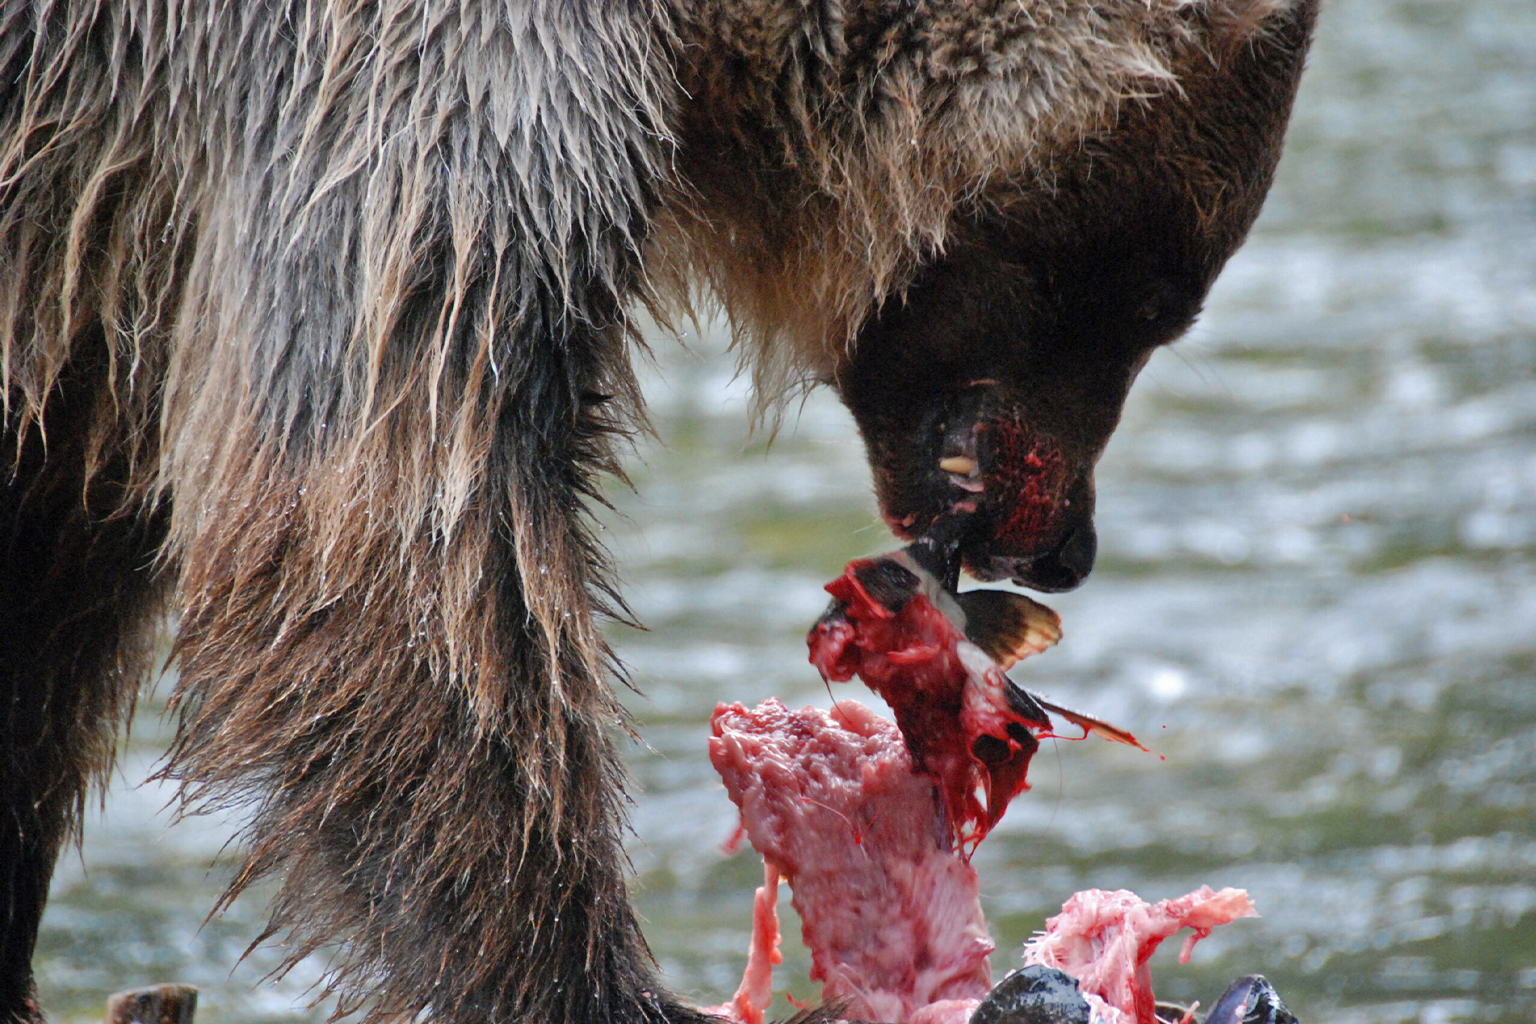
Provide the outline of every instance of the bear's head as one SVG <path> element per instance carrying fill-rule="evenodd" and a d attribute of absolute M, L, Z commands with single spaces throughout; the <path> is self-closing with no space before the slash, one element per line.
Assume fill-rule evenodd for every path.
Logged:
<path fill-rule="evenodd" d="M 669 261 L 705 280 L 729 311 L 767 403 L 782 398 L 793 376 L 833 385 L 851 410 L 867 445 L 882 513 L 898 535 L 941 540 L 952 573 L 959 557 L 974 575 L 1056 592 L 1079 584 L 1095 558 L 1093 469 L 1118 421 L 1127 391 L 1152 352 L 1189 328 L 1221 266 L 1243 241 L 1270 185 L 1315 16 L 1314 0 L 1105 0 L 1090 4 L 848 4 L 811 19 L 761 17 L 761 4 L 699 5 L 680 76 L 690 100 L 680 123 L 676 165 L 683 181 L 658 234 Z"/>
<path fill-rule="evenodd" d="M 955 548 L 972 575 L 1048 591 L 1071 590 L 1090 572 L 1096 554 L 1094 468 L 1119 420 L 1127 392 L 1155 349 L 1178 338 L 1193 322 L 1215 277 L 1244 238 L 1270 185 L 1304 50 L 1305 23 L 1275 37 L 1262 37 L 1220 54 L 1202 54 L 1181 70 L 1178 87 L 1122 108 L 1114 122 L 1030 168 L 1025 182 L 1001 177 L 960 208 L 937 255 L 921 264 L 903 290 L 880 303 L 862 325 L 831 378 L 865 437 L 882 515 L 906 539 L 936 536 Z"/>

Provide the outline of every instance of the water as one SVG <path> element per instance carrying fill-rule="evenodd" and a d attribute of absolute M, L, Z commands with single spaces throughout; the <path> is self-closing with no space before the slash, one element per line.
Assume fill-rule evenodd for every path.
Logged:
<path fill-rule="evenodd" d="M 1248 887 L 1264 916 L 1217 932 L 1183 969 L 1159 955 L 1159 993 L 1208 1001 L 1238 972 L 1265 972 L 1304 1021 L 1349 1024 L 1536 1020 L 1536 36 L 1536 6 L 1524 0 L 1472 3 L 1336 0 L 1326 8 L 1277 186 L 1253 239 L 1227 270 L 1194 334 L 1148 366 L 1100 472 L 1101 565 L 1082 591 L 1052 599 L 1068 632 L 1061 647 L 1015 671 L 1025 684 L 1106 716 L 1145 737 L 1167 761 L 1093 741 L 1044 749 L 1034 782 L 977 857 L 1002 971 L 1022 940 L 1076 888 L 1125 886 L 1156 899 L 1205 883 Z M 631 848 L 648 936 L 673 985 L 707 1002 L 728 996 L 739 977 L 758 867 L 749 855 L 722 856 L 734 812 L 704 759 L 707 714 L 717 700 L 829 702 L 804 653 L 802 633 L 824 604 L 820 587 L 850 557 L 886 548 L 849 418 L 824 394 L 797 410 L 771 448 L 745 431 L 747 394 L 711 336 L 685 350 L 661 341 L 650 391 L 660 442 L 645 445 L 607 532 L 649 633 L 615 633 L 644 695 L 628 698 L 646 744 L 629 752 L 638 795 Z M 164 826 L 165 791 L 120 785 L 89 825 L 83 856 L 63 864 L 41 941 L 42 993 L 59 1020 L 96 1019 L 111 988 L 173 978 L 203 986 L 204 1020 L 311 1021 L 306 992 L 322 965 L 308 962 L 278 984 L 257 984 L 278 957 L 263 949 L 230 971 L 260 925 L 257 899 L 199 927 L 227 874 L 227 822 Z M 142 780 L 166 738 L 152 715 L 137 725 L 123 775 Z M 789 941 L 778 986 L 807 997 L 806 956 Z"/>

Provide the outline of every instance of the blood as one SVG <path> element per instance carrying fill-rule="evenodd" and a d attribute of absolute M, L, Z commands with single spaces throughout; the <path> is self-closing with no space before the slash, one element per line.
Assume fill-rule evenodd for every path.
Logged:
<path fill-rule="evenodd" d="M 933 601 L 944 597 L 928 576 L 900 555 L 850 562 L 842 576 L 825 586 L 835 604 L 808 634 L 809 658 L 827 681 L 845 682 L 857 676 L 891 706 L 915 768 L 933 778 L 939 788 L 955 846 L 966 859 L 1001 818 L 1010 801 L 1027 787 L 1027 771 L 1040 736 L 1050 735 L 1050 723 L 1042 709 L 1009 682 L 995 662 L 974 645 Z"/>
<path fill-rule="evenodd" d="M 1012 537 L 1028 538 L 1048 535 L 1064 507 L 1068 473 L 1065 456 L 1060 449 L 1042 440 L 1040 435 L 1019 419 L 1004 417 L 983 422 L 979 427 L 978 439 L 988 471 L 988 489 L 1009 497 L 1007 519 L 994 525 L 993 534 L 1000 542 Z"/>
<path fill-rule="evenodd" d="M 739 851 L 747 836 L 745 827 L 739 824 L 735 830 L 721 845 L 721 852 L 728 856 L 733 855 Z"/>

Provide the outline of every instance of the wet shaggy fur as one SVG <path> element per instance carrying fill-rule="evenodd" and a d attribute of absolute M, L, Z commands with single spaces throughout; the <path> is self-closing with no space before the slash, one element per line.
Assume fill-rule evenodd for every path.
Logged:
<path fill-rule="evenodd" d="M 90 780 L 103 778 L 163 610 L 177 613 L 180 733 L 168 765 L 191 807 L 233 805 L 248 811 L 247 858 L 227 898 L 264 874 L 282 880 L 270 923 L 297 957 L 327 949 L 343 1009 L 444 1021 L 639 1022 L 698 1018 L 661 989 L 627 900 L 621 850 L 623 777 L 609 734 L 621 719 L 598 621 L 624 611 L 586 512 L 642 415 L 631 367 L 630 313 L 642 303 L 663 316 L 717 299 L 737 324 L 767 407 L 798 383 L 832 379 L 867 318 L 945 248 L 953 225 L 1009 195 L 1051 191 L 1054 164 L 1113 132 L 1128 110 L 1179 100 L 1183 74 L 1270 49 L 1293 85 L 1311 14 L 1288 0 L 1014 0 L 946 3 L 641 0 L 290 0 L 194 4 L 169 0 L 0 0 L 0 801 L 0 1021 L 38 1020 L 29 962 L 54 858 L 78 823 Z"/>

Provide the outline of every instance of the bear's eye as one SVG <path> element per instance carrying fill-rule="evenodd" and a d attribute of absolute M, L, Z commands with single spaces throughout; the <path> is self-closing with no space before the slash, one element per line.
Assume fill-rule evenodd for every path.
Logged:
<path fill-rule="evenodd" d="M 1132 320 L 1137 326 L 1162 331 L 1187 321 L 1193 313 L 1189 294 L 1172 280 L 1160 280 L 1148 286 L 1138 294 L 1133 293 L 1132 301 L 1129 305 Z"/>

